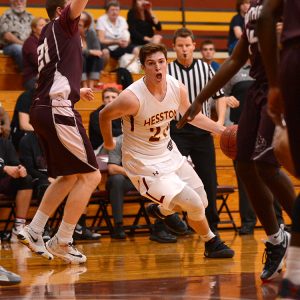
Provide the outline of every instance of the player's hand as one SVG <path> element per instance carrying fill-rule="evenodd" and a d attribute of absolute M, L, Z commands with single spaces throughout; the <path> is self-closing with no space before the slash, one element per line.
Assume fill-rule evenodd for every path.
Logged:
<path fill-rule="evenodd" d="M 90 101 L 94 100 L 94 93 L 92 89 L 90 88 L 81 88 L 80 91 L 80 98 L 84 100 Z"/>
<path fill-rule="evenodd" d="M 279 88 L 277 87 L 271 87 L 269 88 L 268 97 L 268 113 L 271 118 L 275 124 L 276 125 L 280 125 L 278 126 L 284 127 L 283 119 L 284 111 L 284 104 L 281 92 Z"/>
<path fill-rule="evenodd" d="M 178 129 L 182 128 L 185 124 L 192 121 L 195 117 L 202 109 L 202 104 L 201 104 L 197 102 L 193 102 L 193 103 L 188 109 L 181 119 L 177 122 L 176 126 Z"/>
<path fill-rule="evenodd" d="M 19 167 L 17 166 L 5 166 L 4 168 L 4 172 L 8 175 L 14 178 L 19 178 L 20 176 L 19 171 Z"/>
<path fill-rule="evenodd" d="M 240 103 L 234 96 L 228 96 L 230 97 L 226 97 L 226 102 L 227 106 L 228 106 L 232 108 L 234 108 L 239 107 Z"/>
<path fill-rule="evenodd" d="M 27 171 L 25 167 L 21 165 L 19 165 L 18 168 L 19 176 L 22 178 L 27 176 Z"/>

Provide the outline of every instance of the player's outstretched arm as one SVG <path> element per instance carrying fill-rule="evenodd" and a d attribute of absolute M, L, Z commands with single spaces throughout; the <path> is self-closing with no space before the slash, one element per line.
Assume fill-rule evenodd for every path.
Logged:
<path fill-rule="evenodd" d="M 225 129 L 225 127 L 221 124 L 219 122 L 215 122 L 201 113 L 200 111 L 193 119 L 190 123 L 195 126 L 200 128 L 217 134 L 221 134 Z M 190 105 L 187 94 L 186 87 L 181 83 L 180 82 L 181 102 L 179 109 L 180 114 L 182 114 L 186 112 Z"/>
<path fill-rule="evenodd" d="M 70 18 L 73 20 L 79 17 L 81 13 L 85 8 L 87 4 L 88 0 L 71 0 L 70 7 Z"/>
<path fill-rule="evenodd" d="M 115 145 L 112 134 L 112 126 L 111 121 L 122 117 L 128 115 L 134 115 L 138 112 L 139 106 L 139 102 L 136 96 L 129 90 L 125 90 L 112 102 L 108 104 L 100 111 L 99 116 L 99 122 L 102 135 L 103 136 L 104 146 L 108 151 L 114 149 Z"/>
<path fill-rule="evenodd" d="M 201 110 L 202 104 L 224 86 L 233 75 L 244 65 L 248 58 L 248 42 L 242 37 L 238 42 L 232 54 L 222 65 L 218 71 L 214 76 L 207 84 L 201 92 L 197 96 L 191 105 L 182 118 L 177 124 L 177 128 L 182 128 L 187 122 L 191 122 L 195 117 Z"/>

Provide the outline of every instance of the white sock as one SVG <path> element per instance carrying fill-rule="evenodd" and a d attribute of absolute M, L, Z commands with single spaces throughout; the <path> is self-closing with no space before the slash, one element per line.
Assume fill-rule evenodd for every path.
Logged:
<path fill-rule="evenodd" d="M 76 224 L 74 224 L 66 223 L 66 222 L 62 220 L 62 221 L 56 235 L 59 241 L 60 242 L 65 244 L 72 243 L 73 239 L 72 237 L 76 226 Z"/>
<path fill-rule="evenodd" d="M 283 241 L 284 235 L 284 231 L 282 229 L 278 229 L 280 230 L 276 233 L 272 235 L 269 235 L 268 238 L 268 242 L 269 242 L 274 245 L 278 245 L 279 244 Z"/>
<path fill-rule="evenodd" d="M 42 234 L 44 230 L 44 228 L 49 218 L 50 217 L 41 211 L 39 210 L 38 209 L 34 217 L 29 225 L 29 226 L 34 232 L 38 234 Z"/>
<path fill-rule="evenodd" d="M 209 241 L 210 240 L 215 237 L 215 235 L 209 228 L 209 232 L 205 235 L 200 235 L 201 239 L 205 242 Z"/>
<path fill-rule="evenodd" d="M 296 285 L 300 285 L 300 247 L 290 246 L 288 249 L 287 257 L 286 262 L 286 271 L 283 277 L 289 279 L 292 283 Z"/>

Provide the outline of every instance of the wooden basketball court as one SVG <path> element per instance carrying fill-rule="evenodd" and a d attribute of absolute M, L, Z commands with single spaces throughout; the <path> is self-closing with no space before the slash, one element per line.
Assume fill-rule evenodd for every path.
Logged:
<path fill-rule="evenodd" d="M 262 267 L 262 257 L 264 249 L 264 245 L 261 240 L 265 237 L 262 229 L 256 229 L 254 236 L 237 236 L 233 230 L 220 230 L 221 238 L 236 251 L 235 257 L 231 259 L 207 259 L 203 258 L 204 244 L 195 234 L 178 238 L 178 242 L 174 244 L 160 244 L 149 240 L 148 234 L 138 234 L 128 237 L 126 241 L 114 240 L 107 236 L 102 237 L 100 241 L 78 243 L 77 247 L 87 255 L 88 259 L 87 263 L 79 266 L 66 265 L 57 259 L 50 262 L 33 254 L 24 246 L 20 244 L 2 243 L 1 258 L 1 264 L 6 268 L 21 275 L 23 280 L 19 285 L 7 287 L 0 287 L 0 299 L 96 299 L 143 299 L 147 300 L 168 299 L 275 299 L 278 289 L 279 280 L 266 284 L 262 284 L 259 278 Z"/>

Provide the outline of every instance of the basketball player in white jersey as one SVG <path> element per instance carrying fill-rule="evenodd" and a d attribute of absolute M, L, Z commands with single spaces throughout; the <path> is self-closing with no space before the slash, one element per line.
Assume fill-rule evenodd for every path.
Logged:
<path fill-rule="evenodd" d="M 190 226 L 198 233 L 205 242 L 205 256 L 212 258 L 230 258 L 234 256 L 234 251 L 224 244 L 210 229 L 205 214 L 205 208 L 207 204 L 207 197 L 202 182 L 185 158 L 180 153 L 170 137 L 169 128 L 170 122 L 179 111 L 183 115 L 190 105 L 184 85 L 171 76 L 167 75 L 167 51 L 164 46 L 150 43 L 143 46 L 140 51 L 139 57 L 145 76 L 131 85 L 119 95 L 115 101 L 105 107 L 100 113 L 100 126 L 104 141 L 104 147 L 110 150 L 115 147 L 111 127 L 111 121 L 122 117 L 124 136 L 123 140 L 122 157 L 123 165 L 130 179 L 141 194 L 157 203 L 158 216 L 164 217 L 178 211 L 187 211 Z M 223 126 L 211 120 L 201 113 L 192 121 L 192 124 L 214 133 L 219 134 L 224 130 Z"/>

